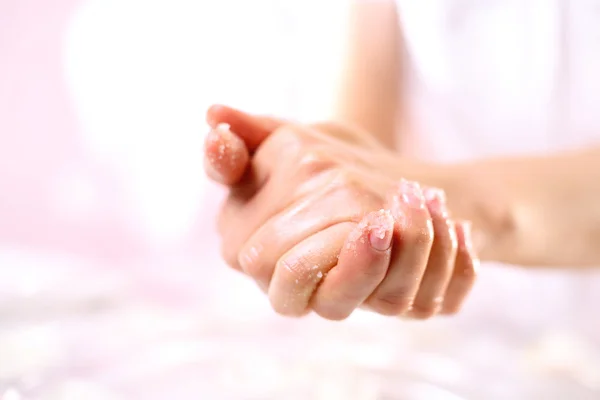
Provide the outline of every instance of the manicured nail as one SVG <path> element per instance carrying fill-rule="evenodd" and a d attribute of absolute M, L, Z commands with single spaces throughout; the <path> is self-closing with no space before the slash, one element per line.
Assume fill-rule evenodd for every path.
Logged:
<path fill-rule="evenodd" d="M 399 190 L 400 200 L 406 204 L 412 207 L 421 208 L 425 208 L 425 199 L 423 195 L 423 192 L 419 184 L 416 182 L 405 180 L 404 179 L 400 181 Z"/>
<path fill-rule="evenodd" d="M 424 188 L 423 193 L 429 210 L 445 218 L 448 218 L 449 214 L 446 203 L 446 196 L 444 191 L 440 189 L 436 188 Z"/>
<path fill-rule="evenodd" d="M 386 251 L 391 247 L 394 229 L 394 219 L 390 211 L 381 209 L 380 211 L 369 214 L 367 218 L 368 223 L 367 228 L 369 232 L 369 240 L 371 245 L 375 250 L 382 251 Z"/>

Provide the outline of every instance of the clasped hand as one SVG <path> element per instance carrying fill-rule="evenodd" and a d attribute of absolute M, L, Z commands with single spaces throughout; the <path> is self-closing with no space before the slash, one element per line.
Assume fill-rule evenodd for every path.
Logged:
<path fill-rule="evenodd" d="M 478 261 L 471 244 L 469 222 L 452 220 L 447 209 L 443 191 L 398 178 L 398 157 L 360 130 L 336 124 L 304 125 L 290 124 L 270 118 L 254 116 L 223 106 L 215 106 L 208 111 L 207 119 L 212 129 L 206 138 L 205 157 L 206 170 L 210 178 L 230 187 L 230 192 L 218 219 L 218 231 L 221 237 L 223 257 L 229 265 L 253 278 L 268 296 L 275 311 L 286 316 L 301 316 L 313 311 L 327 319 L 344 320 L 357 308 L 365 308 L 381 314 L 423 319 L 439 314 L 454 314 L 459 310 L 474 282 Z"/>

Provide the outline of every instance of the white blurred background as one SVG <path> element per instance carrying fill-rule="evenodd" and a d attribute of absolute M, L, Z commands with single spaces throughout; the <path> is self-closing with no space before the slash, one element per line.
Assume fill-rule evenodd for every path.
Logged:
<path fill-rule="evenodd" d="M 179 240 L 193 229 L 203 200 L 209 195 L 201 171 L 202 159 L 198 157 L 205 129 L 204 112 L 210 104 L 217 102 L 235 105 L 251 111 L 311 118 L 323 113 L 327 106 L 331 84 L 327 69 L 341 50 L 336 43 L 345 2 L 213 1 L 94 1 L 83 2 L 73 15 L 64 37 L 64 63 L 66 80 L 82 129 L 82 143 L 96 159 L 117 168 L 131 206 L 129 217 L 136 221 L 147 239 L 160 246 Z"/>

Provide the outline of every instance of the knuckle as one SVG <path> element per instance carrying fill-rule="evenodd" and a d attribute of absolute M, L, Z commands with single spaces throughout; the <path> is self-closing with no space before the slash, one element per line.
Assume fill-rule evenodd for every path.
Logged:
<path fill-rule="evenodd" d="M 334 163 L 323 149 L 321 149 L 315 146 L 312 146 L 302 151 L 297 164 L 300 175 L 310 177 L 330 169 L 334 167 Z"/>
<path fill-rule="evenodd" d="M 269 139 L 278 140 L 282 139 L 287 140 L 298 140 L 301 136 L 301 132 L 299 128 L 293 124 L 284 124 L 276 129 L 272 133 L 267 140 Z"/>
<path fill-rule="evenodd" d="M 264 159 L 266 157 L 271 157 L 275 154 L 280 154 L 285 148 L 285 154 L 297 154 L 304 146 L 306 142 L 305 135 L 300 128 L 294 125 L 288 124 L 277 128 L 272 132 L 258 148 L 254 158 Z"/>
<path fill-rule="evenodd" d="M 310 258 L 305 255 L 293 255 L 280 259 L 277 263 L 276 268 L 284 279 L 287 281 L 293 282 L 298 285 L 303 285 L 309 283 L 311 280 L 311 276 L 310 272 L 313 268 Z"/>
<path fill-rule="evenodd" d="M 293 149 L 302 149 L 306 146 L 308 142 L 308 138 L 306 130 L 299 126 L 292 124 L 286 124 L 276 129 L 267 139 L 281 146 L 285 146 L 289 147 Z"/>
<path fill-rule="evenodd" d="M 353 170 L 347 168 L 343 165 L 338 165 L 332 168 L 332 178 L 330 188 L 330 192 L 345 199 L 349 205 L 358 206 L 361 210 L 361 218 L 369 212 L 373 211 L 373 208 L 381 203 L 381 198 L 369 188 Z"/>

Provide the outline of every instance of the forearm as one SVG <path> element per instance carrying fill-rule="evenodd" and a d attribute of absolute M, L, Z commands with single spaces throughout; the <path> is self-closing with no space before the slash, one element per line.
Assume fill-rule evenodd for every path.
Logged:
<path fill-rule="evenodd" d="M 395 139 L 398 129 L 398 122 L 401 118 L 402 106 L 400 99 L 402 90 L 401 86 L 402 64 L 400 48 L 401 37 L 396 8 L 394 1 L 383 1 L 375 2 L 353 1 L 349 7 L 343 66 L 340 66 L 338 77 L 336 103 L 332 112 L 332 119 L 360 127 L 364 132 L 377 138 L 379 142 L 392 150 L 395 146 Z"/>
<path fill-rule="evenodd" d="M 450 208 L 455 216 L 473 221 L 483 259 L 532 266 L 600 266 L 600 147 L 590 150 L 569 152 L 543 157 L 521 157 L 484 160 L 428 170 L 420 177 L 424 182 L 443 187 L 447 191 Z"/>

